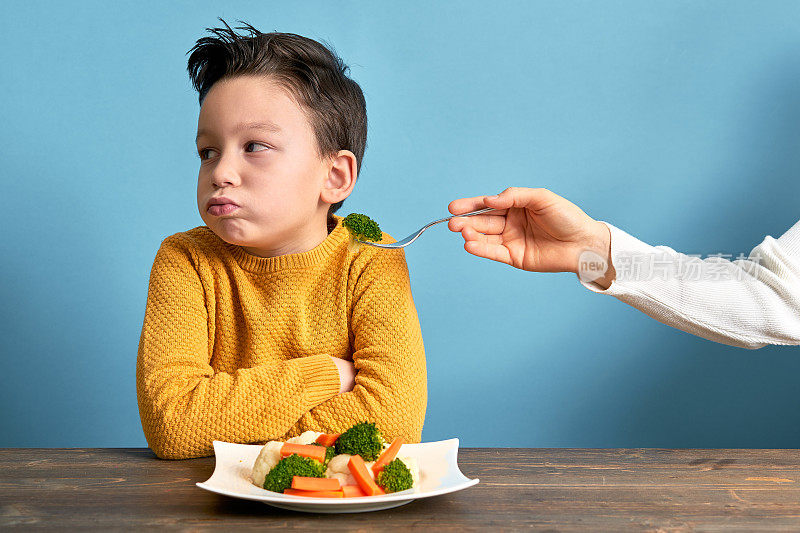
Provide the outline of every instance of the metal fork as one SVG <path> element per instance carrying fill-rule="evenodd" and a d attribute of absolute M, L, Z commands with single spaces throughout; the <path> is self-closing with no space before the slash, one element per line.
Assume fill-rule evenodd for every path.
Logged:
<path fill-rule="evenodd" d="M 386 249 L 391 249 L 404 248 L 412 243 L 427 229 L 439 223 L 444 222 L 456 217 L 467 217 L 482 214 L 496 209 L 491 208 L 486 208 L 480 210 L 457 215 L 453 215 L 448 217 L 431 222 L 421 228 L 416 232 L 401 240 L 393 243 L 381 243 L 357 240 L 359 243 Z"/>

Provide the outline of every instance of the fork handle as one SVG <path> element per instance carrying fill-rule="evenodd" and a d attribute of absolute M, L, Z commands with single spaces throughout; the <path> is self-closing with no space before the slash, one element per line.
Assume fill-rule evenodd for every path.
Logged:
<path fill-rule="evenodd" d="M 497 209 L 491 208 L 485 208 L 483 209 L 463 214 L 455 215 L 446 218 L 445 220 L 448 220 L 455 217 L 464 217 L 477 215 L 496 210 Z"/>
<path fill-rule="evenodd" d="M 479 210 L 462 214 L 454 215 L 441 219 L 432 222 L 425 227 L 428 227 L 446 221 L 456 217 L 464 217 L 473 216 L 485 213 L 490 211 L 494 211 L 494 208 L 486 208 Z"/>

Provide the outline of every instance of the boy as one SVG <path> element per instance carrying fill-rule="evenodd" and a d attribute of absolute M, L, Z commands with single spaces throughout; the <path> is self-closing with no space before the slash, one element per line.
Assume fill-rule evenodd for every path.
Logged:
<path fill-rule="evenodd" d="M 197 143 L 200 166 L 197 191 L 198 208 L 205 225 L 165 238 L 154 259 L 137 361 L 137 393 L 143 429 L 151 449 L 161 458 L 189 458 L 213 454 L 212 440 L 248 443 L 290 438 L 307 430 L 339 433 L 358 421 L 374 421 L 388 440 L 401 435 L 409 442 L 420 442 L 427 398 L 424 348 L 403 252 L 367 247 L 352 250 L 348 231 L 334 213 L 353 190 L 366 144 L 366 108 L 361 88 L 346 75 L 347 67 L 331 51 L 316 41 L 293 34 L 259 32 L 248 24 L 249 36 L 237 35 L 224 21 L 226 28 L 208 29 L 216 36 L 199 39 L 191 51 L 187 69 L 200 100 Z"/>

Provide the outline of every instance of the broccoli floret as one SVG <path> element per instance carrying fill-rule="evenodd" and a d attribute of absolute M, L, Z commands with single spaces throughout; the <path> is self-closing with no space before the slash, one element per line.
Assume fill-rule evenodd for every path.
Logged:
<path fill-rule="evenodd" d="M 326 454 L 325 461 L 323 466 L 327 468 L 327 466 L 331 459 L 336 455 L 335 448 L 332 446 L 326 446 Z M 324 445 L 319 443 L 314 442 L 316 443 L 312 443 L 312 445 L 320 446 Z"/>
<path fill-rule="evenodd" d="M 378 475 L 376 479 L 377 484 L 381 487 L 388 493 L 403 491 L 412 487 L 413 483 L 412 475 L 409 469 L 402 460 L 398 458 L 388 463 Z"/>
<path fill-rule="evenodd" d="M 282 493 L 286 489 L 291 487 L 293 476 L 316 477 L 320 478 L 324 477 L 325 469 L 320 462 L 310 458 L 302 457 L 296 454 L 292 454 L 278 462 L 266 476 L 263 486 L 266 490 Z"/>
<path fill-rule="evenodd" d="M 356 424 L 340 435 L 335 443 L 336 454 L 360 455 L 367 462 L 376 460 L 383 450 L 384 442 L 380 431 L 373 422 L 361 422 Z"/>
<path fill-rule="evenodd" d="M 352 213 L 343 218 L 342 224 L 350 231 L 353 238 L 364 241 L 380 241 L 382 238 L 382 232 L 378 224 L 367 216 L 362 214 Z"/>

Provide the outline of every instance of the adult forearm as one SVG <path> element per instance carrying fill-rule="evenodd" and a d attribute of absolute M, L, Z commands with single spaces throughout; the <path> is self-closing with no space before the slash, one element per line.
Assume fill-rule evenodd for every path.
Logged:
<path fill-rule="evenodd" d="M 748 259 L 732 261 L 715 257 L 706 259 L 685 255 L 663 246 L 653 247 L 610 225 L 610 264 L 615 267 L 614 279 L 610 284 L 581 282 L 591 290 L 611 295 L 668 325 L 716 342 L 747 348 L 756 348 L 769 344 L 800 345 L 800 255 L 794 239 L 800 232 L 800 224 L 778 240 L 769 237 L 752 251 Z"/>

